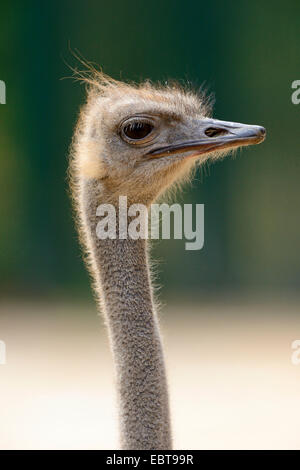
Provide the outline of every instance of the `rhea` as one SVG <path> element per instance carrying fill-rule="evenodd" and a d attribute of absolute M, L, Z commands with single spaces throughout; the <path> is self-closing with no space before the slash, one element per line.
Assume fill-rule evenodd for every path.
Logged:
<path fill-rule="evenodd" d="M 164 357 L 156 306 L 154 301 L 149 268 L 149 258 L 146 238 L 134 239 L 117 234 L 115 239 L 97 237 L 96 229 L 98 220 L 97 209 L 99 205 L 108 203 L 114 205 L 118 214 L 119 196 L 126 196 L 129 204 L 142 203 L 147 207 L 175 183 L 184 180 L 195 165 L 220 158 L 235 148 L 262 142 L 266 132 L 263 127 L 213 119 L 206 102 L 201 95 L 174 85 L 154 85 L 149 82 L 138 84 L 122 83 L 96 71 L 93 76 L 88 78 L 87 99 L 81 111 L 73 140 L 71 164 L 71 184 L 74 198 L 79 230 L 97 297 L 107 325 L 116 372 L 120 433 L 120 444 L 123 449 L 172 449 L 172 442 L 168 390 Z"/>

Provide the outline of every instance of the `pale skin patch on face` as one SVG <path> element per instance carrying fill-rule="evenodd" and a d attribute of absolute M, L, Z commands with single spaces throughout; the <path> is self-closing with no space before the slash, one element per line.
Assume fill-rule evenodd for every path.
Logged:
<path fill-rule="evenodd" d="M 80 176 L 87 178 L 102 178 L 106 176 L 106 169 L 102 159 L 99 156 L 99 142 L 95 140 L 87 140 L 83 142 L 78 155 L 77 164 L 77 168 Z"/>

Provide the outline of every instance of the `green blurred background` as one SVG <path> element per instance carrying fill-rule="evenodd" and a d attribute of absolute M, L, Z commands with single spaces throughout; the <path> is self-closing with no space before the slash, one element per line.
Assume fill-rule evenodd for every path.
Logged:
<path fill-rule="evenodd" d="M 90 296 L 89 280 L 82 262 L 72 219 L 66 174 L 69 147 L 79 108 L 84 99 L 84 87 L 70 80 L 60 80 L 72 75 L 65 62 L 77 66 L 69 48 L 78 49 L 84 57 L 101 65 L 104 71 L 116 78 L 165 80 L 171 78 L 189 81 L 198 86 L 204 82 L 216 97 L 214 116 L 220 119 L 264 125 L 268 133 L 266 142 L 260 146 L 246 149 L 235 158 L 222 161 L 199 173 L 191 185 L 177 198 L 179 202 L 205 203 L 205 247 L 199 252 L 184 251 L 184 241 L 166 241 L 155 244 L 153 256 L 160 259 L 160 280 L 163 285 L 163 297 L 176 293 L 196 295 L 200 292 L 220 293 L 261 292 L 266 295 L 292 293 L 298 288 L 300 277 L 299 243 L 300 228 L 299 205 L 299 107 L 291 103 L 291 82 L 300 78 L 299 1 L 263 3 L 259 1 L 244 2 L 204 1 L 123 2 L 118 0 L 113 2 L 96 1 L 74 2 L 61 0 L 48 2 L 2 2 L 0 24 L 0 79 L 7 83 L 7 105 L 0 105 L 0 131 L 1 151 L 0 184 L 1 189 L 0 208 L 1 249 L 0 254 L 0 283 L 3 296 Z"/>

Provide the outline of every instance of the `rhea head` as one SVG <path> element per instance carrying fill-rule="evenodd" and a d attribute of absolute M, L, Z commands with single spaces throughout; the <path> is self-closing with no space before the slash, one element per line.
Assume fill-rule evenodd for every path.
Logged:
<path fill-rule="evenodd" d="M 261 143 L 265 137 L 265 130 L 262 126 L 244 124 L 213 119 L 210 115 L 210 107 L 202 96 L 174 85 L 168 86 L 154 86 L 147 82 L 140 85 L 133 85 L 120 82 L 98 73 L 91 81 L 86 104 L 81 113 L 74 144 L 74 154 L 75 172 L 79 179 L 99 181 L 104 199 L 114 201 L 121 195 L 125 195 L 133 202 L 150 203 L 173 183 L 187 175 L 195 164 L 220 158 L 238 147 Z"/>

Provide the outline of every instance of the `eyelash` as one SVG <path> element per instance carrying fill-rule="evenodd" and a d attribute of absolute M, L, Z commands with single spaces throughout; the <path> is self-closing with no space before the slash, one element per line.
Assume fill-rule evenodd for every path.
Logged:
<path fill-rule="evenodd" d="M 148 137 L 152 132 L 154 128 L 154 123 L 150 120 L 144 119 L 142 118 L 140 119 L 132 119 L 127 122 L 125 121 L 122 126 L 120 134 L 124 141 L 128 141 L 133 143 L 134 141 L 139 142 L 137 141 L 142 141 Z M 144 129 L 144 134 L 142 133 Z M 140 135 L 138 134 L 140 130 Z M 134 136 L 134 131 L 136 133 Z"/>

